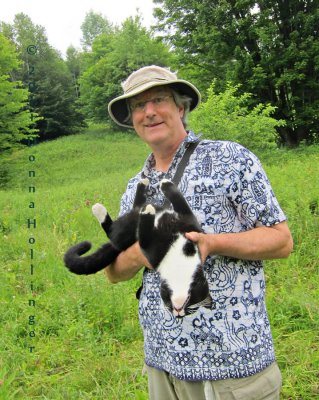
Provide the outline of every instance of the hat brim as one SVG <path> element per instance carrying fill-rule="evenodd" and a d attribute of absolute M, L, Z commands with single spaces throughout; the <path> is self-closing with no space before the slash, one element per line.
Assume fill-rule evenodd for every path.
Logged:
<path fill-rule="evenodd" d="M 189 82 L 184 80 L 178 79 L 174 81 L 149 82 L 128 93 L 117 97 L 110 102 L 108 106 L 108 111 L 110 116 L 114 122 L 120 126 L 128 128 L 133 128 L 133 125 L 127 121 L 129 114 L 127 99 L 128 99 L 154 87 L 161 86 L 168 86 L 175 90 L 179 93 L 189 96 L 192 100 L 190 106 L 190 111 L 194 110 L 199 104 L 201 99 L 200 93 L 196 87 Z"/>

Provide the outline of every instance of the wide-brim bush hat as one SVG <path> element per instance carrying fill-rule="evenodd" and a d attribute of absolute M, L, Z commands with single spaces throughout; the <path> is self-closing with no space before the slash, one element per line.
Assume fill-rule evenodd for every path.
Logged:
<path fill-rule="evenodd" d="M 186 80 L 178 79 L 176 74 L 168 69 L 153 65 L 144 67 L 134 72 L 121 84 L 123 89 L 123 95 L 117 97 L 110 102 L 108 106 L 108 111 L 110 116 L 118 125 L 129 128 L 134 128 L 130 121 L 128 121 L 129 112 L 127 99 L 128 99 L 156 86 L 163 86 L 167 85 L 181 94 L 189 96 L 191 98 L 190 111 L 196 108 L 200 102 L 201 96 L 199 90 L 192 84 Z"/>

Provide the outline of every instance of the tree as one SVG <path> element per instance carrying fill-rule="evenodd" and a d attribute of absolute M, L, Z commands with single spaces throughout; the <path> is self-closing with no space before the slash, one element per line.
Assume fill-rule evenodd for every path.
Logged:
<path fill-rule="evenodd" d="M 34 113 L 33 116 L 28 108 L 28 91 L 22 87 L 21 82 L 13 80 L 14 73 L 20 66 L 17 54 L 14 47 L 7 38 L 0 34 L 0 154 L 6 153 L 20 145 L 22 141 L 36 137 L 36 129 L 32 128 L 37 119 L 38 119 Z"/>
<path fill-rule="evenodd" d="M 39 129 L 41 133 L 42 139 L 52 139 L 60 136 L 74 133 L 84 126 L 84 115 L 79 111 L 78 101 L 73 84 L 72 77 L 64 61 L 54 57 L 44 60 L 37 64 L 37 74 L 35 79 L 36 85 L 33 95 L 33 104 L 35 108 L 44 118 L 38 125 Z"/>
<path fill-rule="evenodd" d="M 107 103 L 122 92 L 121 84 L 131 72 L 143 66 L 150 64 L 169 65 L 171 56 L 168 50 L 160 41 L 153 37 L 149 31 L 141 25 L 139 17 L 131 18 L 126 20 L 120 28 L 116 29 L 110 34 L 102 34 L 95 39 L 92 46 L 92 52 L 87 55 L 86 60 L 87 66 L 80 79 L 81 89 L 81 99 L 87 117 L 96 121 L 110 121 L 107 112 Z"/>
<path fill-rule="evenodd" d="M 27 15 L 20 13 L 15 16 L 13 25 L 10 25 L 2 23 L 0 30 L 8 36 L 15 45 L 21 61 L 21 66 L 15 73 L 16 78 L 23 82 L 24 87 L 30 90 L 29 102 L 31 109 L 41 117 L 36 123 L 36 127 L 39 131 L 40 139 L 51 139 L 63 135 L 73 133 L 83 126 L 84 118 L 78 109 L 76 93 L 72 81 L 72 77 L 65 63 L 58 52 L 49 45 L 44 28 L 38 25 L 34 25 L 31 20 Z"/>
<path fill-rule="evenodd" d="M 112 24 L 108 21 L 109 20 L 100 13 L 97 13 L 91 10 L 86 14 L 84 22 L 81 24 L 82 36 L 81 42 L 85 51 L 89 51 L 92 47 L 93 42 L 95 38 L 102 34 L 110 34 L 113 30 Z"/>
<path fill-rule="evenodd" d="M 223 90 L 229 80 L 241 84 L 241 90 L 254 93 L 254 104 L 271 102 L 276 108 L 275 117 L 286 120 L 286 125 L 278 128 L 281 142 L 290 145 L 297 145 L 302 141 L 311 142 L 319 140 L 319 121 L 317 117 L 319 106 L 319 47 L 318 43 L 319 7 L 319 0 L 302 1 L 298 0 L 284 1 L 264 0 L 260 1 L 244 0 L 237 1 L 205 0 L 198 2 L 187 0 L 153 0 L 159 7 L 154 10 L 158 21 L 157 29 L 163 33 L 163 37 L 175 48 L 183 71 L 198 84 L 201 89 L 208 87 L 210 82 L 216 78 L 216 90 Z"/>
<path fill-rule="evenodd" d="M 66 64 L 68 69 L 72 76 L 72 80 L 75 93 L 77 98 L 80 98 L 79 78 L 81 74 L 82 54 L 73 46 L 69 46 L 66 52 Z"/>

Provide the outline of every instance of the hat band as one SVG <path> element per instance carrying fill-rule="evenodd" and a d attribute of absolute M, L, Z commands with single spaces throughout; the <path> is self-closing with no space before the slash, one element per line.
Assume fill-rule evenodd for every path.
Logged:
<path fill-rule="evenodd" d="M 143 85 L 147 83 L 155 82 L 156 81 L 161 82 L 165 82 L 169 83 L 170 81 L 164 78 L 152 78 L 150 81 L 150 79 L 142 81 L 140 81 L 136 84 L 128 88 L 125 93 L 126 94 L 130 93 L 132 91 L 138 87 Z"/>

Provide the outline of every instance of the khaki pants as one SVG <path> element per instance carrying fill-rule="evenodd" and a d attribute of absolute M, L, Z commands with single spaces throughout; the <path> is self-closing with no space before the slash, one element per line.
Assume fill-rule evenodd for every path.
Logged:
<path fill-rule="evenodd" d="M 282 383 L 280 370 L 275 362 L 264 370 L 248 378 L 234 379 L 229 379 L 217 381 L 205 381 L 193 382 L 180 380 L 163 371 L 146 366 L 148 375 L 149 389 L 149 399 L 152 400 L 279 400 L 281 385 Z"/>

